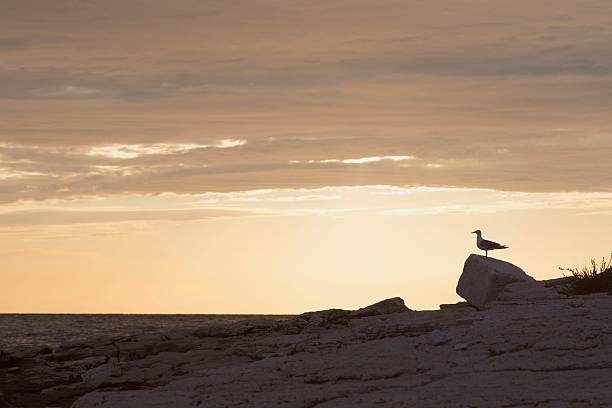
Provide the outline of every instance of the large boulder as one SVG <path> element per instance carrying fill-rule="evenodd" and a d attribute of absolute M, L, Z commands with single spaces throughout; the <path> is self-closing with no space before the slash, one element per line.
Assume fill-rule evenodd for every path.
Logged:
<path fill-rule="evenodd" d="M 522 269 L 508 262 L 475 254 L 471 254 L 465 262 L 462 275 L 459 280 L 456 290 L 457 294 L 479 309 L 484 309 L 491 302 L 497 299 L 498 295 L 503 291 L 504 287 L 512 283 L 526 281 L 536 282 L 533 278 L 525 273 Z"/>

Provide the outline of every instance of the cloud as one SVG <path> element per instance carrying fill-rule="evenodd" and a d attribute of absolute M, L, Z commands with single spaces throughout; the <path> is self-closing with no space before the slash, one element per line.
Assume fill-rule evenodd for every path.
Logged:
<path fill-rule="evenodd" d="M 221 140 L 215 144 L 213 146 L 217 148 L 229 148 L 242 146 L 246 144 L 247 142 L 246 140 L 230 139 L 224 139 L 222 140 Z"/>
<path fill-rule="evenodd" d="M 212 147 L 222 149 L 242 146 L 246 144 L 246 140 L 227 139 L 223 139 L 211 145 L 203 144 L 186 144 L 182 143 L 174 144 L 153 144 L 149 145 L 137 144 L 131 144 L 125 145 L 117 144 L 105 146 L 93 146 L 87 151 L 87 155 L 92 156 L 101 156 L 116 159 L 134 159 L 142 156 L 155 155 L 166 155 L 187 153 L 187 152 L 198 149 L 203 149 Z"/>
<path fill-rule="evenodd" d="M 331 159 L 315 160 L 311 159 L 304 162 L 297 160 L 290 160 L 289 163 L 294 164 L 299 164 L 304 163 L 311 164 L 315 163 L 324 164 L 334 163 L 351 164 L 363 164 L 380 162 L 384 160 L 397 161 L 402 161 L 414 159 L 414 156 L 407 156 L 374 156 L 364 157 L 353 159 Z"/>
<path fill-rule="evenodd" d="M 39 172 L 31 171 L 25 171 L 15 170 L 8 168 L 4 168 L 0 167 L 0 180 L 16 179 L 20 179 L 32 177 L 44 176 L 44 174 Z"/>
<path fill-rule="evenodd" d="M 395 208 L 384 210 L 381 214 L 391 216 L 411 216 L 453 214 L 482 214 L 543 209 L 552 210 L 582 210 L 597 209 L 606 209 L 612 207 L 612 193 L 578 193 L 574 192 L 558 193 L 540 193 L 506 192 L 491 190 L 475 190 L 451 189 L 443 193 L 446 197 L 444 205 L 434 204 L 426 206 L 417 205 L 401 208 Z"/>
<path fill-rule="evenodd" d="M 138 221 L 190 221 L 251 215 L 245 211 L 229 210 L 139 210 L 131 211 L 120 210 L 110 211 L 47 210 L 39 211 L 16 211 L 4 213 L 0 213 L 0 227 L 20 227 L 50 225 L 85 224 L 94 223 L 114 223 Z"/>
<path fill-rule="evenodd" d="M 525 15 L 525 8 L 501 6 L 484 16 L 480 13 L 488 4 L 482 1 L 459 5 L 452 12 L 439 3 L 419 4 L 418 8 L 390 0 L 377 10 L 370 2 L 336 0 L 329 4 L 291 5 L 278 1 L 254 5 L 243 1 L 225 5 L 191 2 L 170 5 L 161 1 L 151 1 L 148 12 L 133 14 L 117 3 L 74 9 L 67 0 L 58 0 L 54 10 L 32 3 L 20 6 L 0 16 L 0 24 L 15 35 L 2 39 L 8 47 L 21 46 L 26 40 L 39 45 L 43 38 L 55 38 L 42 46 L 24 49 L 24 53 L 4 58 L 0 79 L 7 84 L 0 89 L 3 97 L 21 99 L 54 98 L 111 98 L 130 101 L 208 92 L 219 87 L 232 94 L 257 87 L 298 91 L 300 87 L 330 86 L 345 83 L 361 85 L 399 75 L 420 75 L 472 77 L 509 76 L 538 77 L 566 75 L 598 77 L 612 74 L 612 63 L 607 57 L 612 49 L 609 41 L 612 31 L 605 17 L 611 8 L 604 0 L 594 1 L 590 7 L 579 7 L 568 1 L 561 6 L 564 15 L 574 15 L 572 19 L 563 21 L 543 9 L 531 6 L 531 14 Z M 222 41 L 201 42 L 200 38 L 218 38 Z M 360 26 L 358 31 L 345 30 L 347 26 Z"/>
<path fill-rule="evenodd" d="M 423 185 L 538 192 L 565 191 L 610 191 L 612 185 L 611 136 L 612 80 L 610 2 L 595 0 L 587 8 L 562 0 L 554 9 L 500 4 L 493 8 L 484 0 L 462 3 L 450 8 L 434 1 L 413 7 L 404 2 L 353 0 L 291 4 L 277 0 L 256 4 L 243 1 L 222 3 L 189 0 L 179 3 L 152 0 L 145 9 L 114 0 L 76 8 L 67 0 L 48 2 L 15 2 L 0 13 L 0 25 L 12 35 L 0 39 L 0 98 L 5 98 L 0 114 L 0 167 L 4 176 L 0 188 L 0 203 L 123 194 L 195 194 L 273 188 L 314 188 L 352 184 Z"/>
<path fill-rule="evenodd" d="M 377 156 L 373 156 L 369 157 L 364 157 L 356 159 L 346 159 L 342 160 L 342 163 L 347 164 L 359 164 L 375 162 L 379 162 L 383 160 L 400 161 L 409 160 L 413 158 L 413 156 L 385 156 L 381 157 Z"/>
<path fill-rule="evenodd" d="M 285 196 L 277 197 L 271 199 L 272 202 L 283 202 L 288 203 L 310 201 L 330 201 L 341 200 L 341 195 L 327 195 L 313 194 L 311 195 Z"/>
<path fill-rule="evenodd" d="M 129 222 L 147 222 L 166 221 L 179 222 L 243 216 L 275 217 L 296 216 L 346 216 L 357 215 L 414 216 L 456 214 L 485 214 L 543 209 L 577 211 L 581 214 L 608 214 L 612 208 L 612 192 L 588 193 L 575 192 L 557 193 L 542 193 L 510 192 L 487 189 L 415 187 L 382 185 L 361 185 L 300 189 L 267 189 L 224 193 L 139 195 L 129 194 L 118 194 L 105 197 L 85 197 L 67 200 L 49 200 L 42 202 L 25 202 L 0 206 L 0 228 L 30 228 L 49 225 L 92 224 L 109 224 Z"/>
<path fill-rule="evenodd" d="M 33 89 L 27 92 L 34 99 L 87 99 L 110 95 L 106 92 L 100 89 L 95 89 L 71 85 L 63 85 L 61 86 L 56 86 L 48 88 L 37 89 Z"/>
<path fill-rule="evenodd" d="M 577 137 L 573 132 L 547 132 L 540 135 L 505 136 L 477 133 L 468 136 L 447 134 L 443 141 L 437 141 L 436 136 L 403 138 L 383 137 L 369 139 L 340 137 L 303 140 L 280 138 L 273 141 L 252 139 L 233 139 L 208 142 L 189 140 L 178 143 L 164 143 L 94 144 L 90 146 L 22 145 L 7 143 L 0 147 L 0 166 L 5 179 L 0 187 L 0 202 L 5 203 L 31 199 L 39 200 L 87 196 L 103 196 L 117 194 L 158 194 L 169 192 L 184 194 L 199 194 L 211 191 L 225 192 L 272 188 L 311 188 L 357 184 L 424 185 L 487 188 L 518 191 L 608 191 L 612 183 L 612 168 L 608 159 L 611 148 L 606 134 Z M 413 155 L 385 154 L 380 152 L 399 152 L 408 150 L 415 151 Z M 499 153 L 499 146 L 506 146 L 507 151 Z"/>
<path fill-rule="evenodd" d="M 88 150 L 87 155 L 94 156 L 101 156 L 116 159 L 131 159 L 148 155 L 171 154 L 184 153 L 195 149 L 208 147 L 207 145 L 189 144 L 162 144 L 144 145 L 138 144 L 130 145 L 126 145 L 114 144 L 116 145 L 102 146 L 96 146 L 92 147 Z"/>

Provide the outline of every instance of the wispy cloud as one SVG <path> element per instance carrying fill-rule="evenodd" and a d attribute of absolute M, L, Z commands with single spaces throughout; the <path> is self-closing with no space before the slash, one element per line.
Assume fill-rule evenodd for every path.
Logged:
<path fill-rule="evenodd" d="M 306 161 L 296 160 L 292 160 L 288 163 L 295 164 L 302 164 L 300 163 L 313 164 L 315 163 L 322 164 L 338 163 L 345 164 L 360 164 L 375 163 L 387 160 L 390 161 L 404 161 L 414 159 L 414 156 L 403 155 L 399 156 L 371 156 L 358 158 L 346 159 L 327 159 L 317 160 L 311 159 Z"/>
<path fill-rule="evenodd" d="M 369 157 L 364 157 L 356 159 L 346 159 L 342 160 L 342 163 L 349 164 L 359 164 L 375 162 L 379 162 L 383 160 L 400 161 L 409 160 L 415 158 L 412 156 L 382 156 L 384 157 L 376 156 Z"/>
<path fill-rule="evenodd" d="M 229 148 L 242 146 L 246 144 L 247 142 L 246 140 L 236 139 L 223 139 L 211 146 L 218 148 Z"/>
<path fill-rule="evenodd" d="M 102 156 L 117 159 L 131 159 L 143 156 L 153 155 L 176 154 L 185 153 L 197 149 L 214 148 L 218 148 L 222 149 L 242 146 L 246 144 L 246 140 L 228 139 L 223 139 L 213 144 L 185 144 L 181 143 L 173 144 L 164 144 L 166 143 L 148 145 L 140 144 L 130 144 L 124 145 L 120 144 L 116 144 L 104 146 L 95 146 L 90 148 L 86 153 L 91 156 Z"/>
<path fill-rule="evenodd" d="M 102 146 L 98 146 L 92 147 L 88 150 L 87 155 L 94 156 L 102 156 L 115 159 L 130 159 L 148 155 L 171 154 L 183 153 L 195 149 L 208 147 L 207 145 L 189 144 L 160 144 L 148 145 L 136 144 L 128 145 L 114 144 L 116 145 Z"/>
<path fill-rule="evenodd" d="M 27 94 L 33 98 L 46 99 L 88 99 L 103 96 L 109 96 L 109 93 L 104 91 L 104 90 L 71 85 L 64 85 L 60 86 L 55 86 L 46 88 L 32 89 Z"/>
<path fill-rule="evenodd" d="M 32 177 L 44 176 L 44 174 L 39 172 L 33 171 L 25 171 L 15 170 L 8 168 L 4 168 L 0 167 L 0 180 L 20 179 Z"/>
<path fill-rule="evenodd" d="M 577 192 L 555 193 L 536 193 L 512 192 L 482 189 L 415 187 L 403 187 L 383 185 L 364 185 L 315 188 L 311 189 L 268 189 L 222 193 L 209 193 L 193 195 L 165 194 L 155 196 L 139 195 L 116 195 L 103 198 L 86 198 L 23 203 L 0 206 L 0 227 L 31 227 L 39 225 L 88 223 L 112 223 L 132 221 L 174 221 L 207 220 L 222 217 L 263 216 L 267 217 L 304 216 L 348 216 L 353 215 L 418 216 L 454 214 L 487 214 L 541 209 L 570 210 L 585 214 L 606 214 L 612 211 L 612 193 L 581 193 Z"/>
<path fill-rule="evenodd" d="M 196 210 L 192 209 L 158 210 L 108 210 L 102 211 L 101 210 L 42 210 L 16 211 L 5 213 L 0 213 L 0 227 L 13 227 L 79 224 L 104 224 L 139 221 L 185 221 L 204 220 L 251 215 L 247 212 L 236 210 Z"/>

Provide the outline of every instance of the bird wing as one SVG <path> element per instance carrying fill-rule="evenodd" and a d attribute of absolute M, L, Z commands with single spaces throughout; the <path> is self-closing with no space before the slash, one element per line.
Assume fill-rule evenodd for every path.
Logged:
<path fill-rule="evenodd" d="M 484 249 L 489 250 L 500 249 L 504 249 L 508 248 L 508 247 L 492 241 L 482 239 L 480 243 L 483 248 Z"/>

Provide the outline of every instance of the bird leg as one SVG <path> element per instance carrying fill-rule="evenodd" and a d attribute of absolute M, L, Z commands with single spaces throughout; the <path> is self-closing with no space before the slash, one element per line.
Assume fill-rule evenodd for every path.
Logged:
<path fill-rule="evenodd" d="M 485 253 L 485 257 L 488 258 L 488 250 L 486 250 Z"/>

